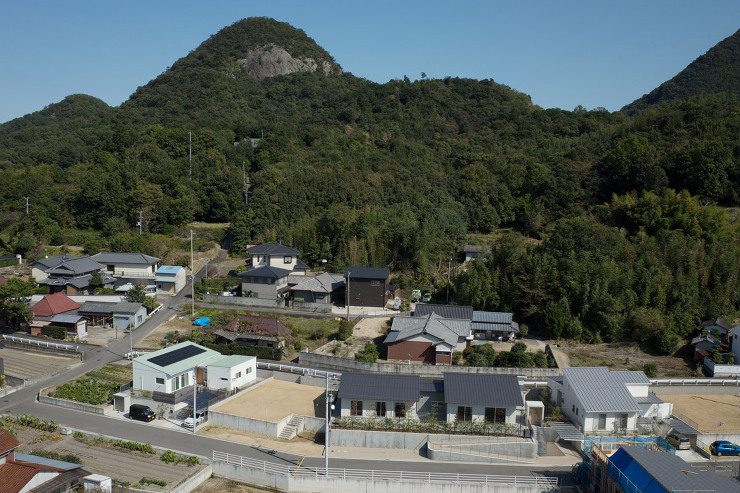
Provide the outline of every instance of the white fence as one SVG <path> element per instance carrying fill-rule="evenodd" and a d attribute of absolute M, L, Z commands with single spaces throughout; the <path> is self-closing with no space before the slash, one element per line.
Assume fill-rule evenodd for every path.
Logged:
<path fill-rule="evenodd" d="M 558 487 L 558 478 L 542 476 L 516 476 L 448 473 L 376 470 L 330 468 L 314 467 L 300 467 L 293 465 L 286 465 L 253 459 L 222 452 L 213 451 L 213 463 L 224 463 L 278 475 L 296 477 L 328 478 L 349 480 L 372 481 L 387 481 L 429 483 L 445 483 L 456 484 L 467 483 L 479 485 L 486 485 L 529 486 L 553 488 Z"/>
<path fill-rule="evenodd" d="M 684 379 L 650 379 L 651 385 L 658 386 L 740 386 L 740 379 L 725 379 L 703 378 L 688 378 Z"/>
<path fill-rule="evenodd" d="M 21 344 L 27 344 L 31 346 L 44 347 L 52 349 L 74 351 L 78 351 L 79 349 L 77 345 L 63 344 L 33 339 L 22 338 L 20 337 L 8 335 L 3 335 L 4 340 L 13 342 Z"/>
<path fill-rule="evenodd" d="M 294 366 L 275 363 L 257 361 L 257 368 L 265 370 L 277 371 L 298 374 L 305 376 L 313 376 L 325 378 L 328 375 L 330 379 L 337 380 L 341 378 L 341 373 Z"/>

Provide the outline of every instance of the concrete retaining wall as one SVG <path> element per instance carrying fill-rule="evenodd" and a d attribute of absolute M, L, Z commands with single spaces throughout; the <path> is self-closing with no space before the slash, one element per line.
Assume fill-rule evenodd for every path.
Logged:
<path fill-rule="evenodd" d="M 509 368 L 487 367 L 467 367 L 443 365 L 408 365 L 392 363 L 371 363 L 325 355 L 315 354 L 304 351 L 299 354 L 299 364 L 310 367 L 341 372 L 360 372 L 406 374 L 412 374 L 424 377 L 441 377 L 443 372 L 475 373 L 492 374 L 507 374 L 522 375 L 532 378 L 540 378 L 559 375 L 560 370 L 556 368 Z"/>
<path fill-rule="evenodd" d="M 208 302 L 213 302 L 217 304 L 228 305 L 249 306 L 253 306 L 269 308 L 284 308 L 285 306 L 283 299 L 279 301 L 273 300 L 256 298 L 242 297 L 232 297 L 207 294 L 203 294 L 203 301 Z"/>
<path fill-rule="evenodd" d="M 113 411 L 113 406 L 110 405 L 102 407 L 63 399 L 54 398 L 40 394 L 38 398 L 39 402 L 50 404 L 62 407 L 98 414 L 106 414 Z"/>
<path fill-rule="evenodd" d="M 213 469 L 212 465 L 207 465 L 206 467 L 187 478 L 183 483 L 179 484 L 168 493 L 188 493 L 199 486 L 210 478 L 213 473 Z"/>
<path fill-rule="evenodd" d="M 4 347 L 42 353 L 59 355 L 81 360 L 83 359 L 83 352 L 81 351 L 65 350 L 52 348 L 48 348 L 43 346 L 38 346 L 30 344 L 26 344 L 10 340 L 1 340 Z M 67 344 L 63 341 L 58 341 L 59 344 Z M 42 341 L 45 342 L 57 342 L 52 340 L 50 341 Z"/>
<path fill-rule="evenodd" d="M 335 493 L 344 493 L 348 491 L 359 493 L 375 493 L 379 491 L 387 493 L 535 493 L 556 491 L 556 488 L 531 486 L 488 485 L 481 483 L 446 483 L 424 482 L 353 480 L 334 478 L 308 477 L 295 477 L 276 474 L 219 462 L 215 462 L 212 467 L 214 475 L 257 486 L 289 492 L 308 493 L 314 492 Z"/>
<path fill-rule="evenodd" d="M 325 419 L 315 417 L 303 416 L 304 424 L 304 429 L 311 431 L 318 432 L 323 432 L 325 427 Z"/>
<path fill-rule="evenodd" d="M 273 422 L 228 414 L 210 410 L 208 422 L 211 425 L 225 427 L 247 432 L 261 434 L 274 437 L 278 436 L 278 422 Z"/>

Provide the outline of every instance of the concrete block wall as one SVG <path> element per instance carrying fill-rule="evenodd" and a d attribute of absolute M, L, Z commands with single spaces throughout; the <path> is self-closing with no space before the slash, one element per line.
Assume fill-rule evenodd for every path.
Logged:
<path fill-rule="evenodd" d="M 39 394 L 38 400 L 40 402 L 58 406 L 77 410 L 87 412 L 99 414 L 106 414 L 113 411 L 113 405 L 103 406 L 97 406 L 63 399 L 53 398 L 45 395 Z"/>

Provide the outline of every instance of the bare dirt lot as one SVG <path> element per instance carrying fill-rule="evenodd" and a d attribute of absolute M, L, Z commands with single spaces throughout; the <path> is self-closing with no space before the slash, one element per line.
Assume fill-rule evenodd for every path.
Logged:
<path fill-rule="evenodd" d="M 223 404 L 217 406 L 212 410 L 220 412 L 269 421 L 278 421 L 291 414 L 298 414 L 306 416 L 315 416 L 324 417 L 324 389 L 317 387 L 278 380 L 271 380 L 254 389 L 240 393 L 237 397 Z"/>
<path fill-rule="evenodd" d="M 172 465 L 161 461 L 160 454 L 154 455 L 148 455 L 137 452 L 128 451 L 117 447 L 107 446 L 90 445 L 91 441 L 87 443 L 69 436 L 62 436 L 57 433 L 46 433 L 23 427 L 14 427 L 17 439 L 24 444 L 17 451 L 24 453 L 30 453 L 34 450 L 56 451 L 61 454 L 72 454 L 80 458 L 84 468 L 92 473 L 108 476 L 120 482 L 127 482 L 133 485 L 137 483 L 144 477 L 167 481 L 167 485 L 163 487 L 151 484 L 144 486 L 145 490 L 167 492 L 174 488 L 179 482 L 199 470 L 203 466 Z"/>
<path fill-rule="evenodd" d="M 227 479 L 215 477 L 211 477 L 211 478 L 192 491 L 192 493 L 260 493 L 273 490 L 258 488 L 235 482 Z"/>
<path fill-rule="evenodd" d="M 281 440 L 275 437 L 270 437 L 263 435 L 241 431 L 223 427 L 209 425 L 198 430 L 198 434 L 234 442 L 242 443 L 259 449 L 278 450 L 306 456 L 320 456 L 323 452 L 323 445 L 315 442 L 315 434 L 305 431 L 301 432 L 298 436 L 289 441 Z"/>
<path fill-rule="evenodd" d="M 55 354 L 7 348 L 2 348 L 0 351 L 0 356 L 3 360 L 4 366 L 4 372 L 8 375 L 20 378 L 31 378 L 42 375 L 54 373 L 81 364 L 79 357 L 67 357 Z"/>
<path fill-rule="evenodd" d="M 664 401 L 673 403 L 674 411 L 684 415 L 698 424 L 700 432 L 709 433 L 740 433 L 740 396 L 729 394 L 656 394 Z M 719 422 L 723 423 L 722 427 L 718 427 Z"/>
<path fill-rule="evenodd" d="M 362 350 L 365 344 L 378 338 L 384 338 L 388 330 L 390 317 L 377 317 L 361 319 L 354 327 L 352 337 L 347 341 L 331 341 L 312 351 L 318 354 L 332 355 L 344 358 L 354 358 L 355 353 Z"/>
<path fill-rule="evenodd" d="M 645 363 L 654 363 L 658 368 L 658 376 L 664 378 L 693 376 L 693 371 L 689 365 L 683 358 L 675 356 L 663 356 L 648 354 L 641 350 L 638 344 L 630 343 L 616 343 L 594 344 L 587 345 L 581 344 L 561 343 L 560 349 L 569 357 L 571 366 L 605 366 L 612 370 L 633 370 L 640 369 Z"/>

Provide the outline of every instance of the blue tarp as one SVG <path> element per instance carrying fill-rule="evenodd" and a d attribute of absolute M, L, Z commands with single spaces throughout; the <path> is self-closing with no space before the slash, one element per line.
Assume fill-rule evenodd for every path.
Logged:
<path fill-rule="evenodd" d="M 193 321 L 193 325 L 200 326 L 211 326 L 211 319 L 207 317 L 203 317 L 196 319 Z"/>

